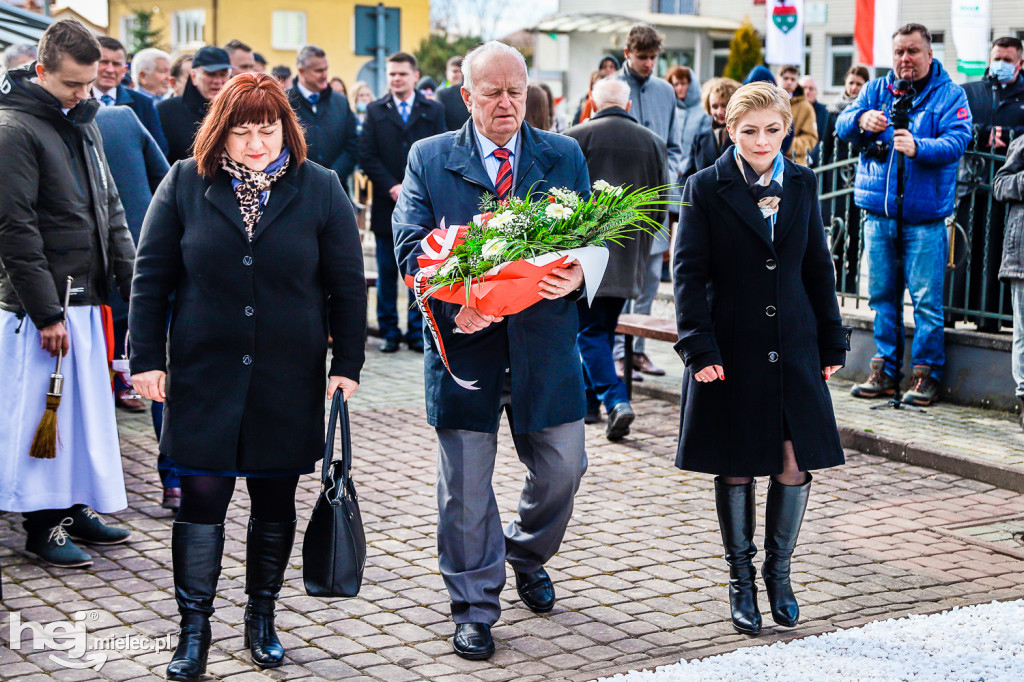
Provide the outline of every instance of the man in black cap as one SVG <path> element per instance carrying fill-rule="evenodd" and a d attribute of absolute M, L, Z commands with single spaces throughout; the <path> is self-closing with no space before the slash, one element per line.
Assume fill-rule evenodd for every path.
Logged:
<path fill-rule="evenodd" d="M 218 94 L 229 78 L 231 66 L 230 58 L 225 50 L 214 46 L 204 46 L 194 54 L 189 79 L 181 96 L 168 99 L 158 104 L 157 108 L 168 147 L 167 159 L 170 164 L 190 156 L 193 141 L 212 99 Z"/>

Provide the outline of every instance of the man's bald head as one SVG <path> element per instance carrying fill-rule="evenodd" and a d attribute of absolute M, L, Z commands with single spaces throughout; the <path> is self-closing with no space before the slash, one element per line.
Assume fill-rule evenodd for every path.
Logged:
<path fill-rule="evenodd" d="M 630 98 L 630 89 L 628 84 L 623 80 L 612 78 L 605 78 L 596 82 L 592 89 L 592 100 L 597 111 L 613 107 L 627 109 Z"/>

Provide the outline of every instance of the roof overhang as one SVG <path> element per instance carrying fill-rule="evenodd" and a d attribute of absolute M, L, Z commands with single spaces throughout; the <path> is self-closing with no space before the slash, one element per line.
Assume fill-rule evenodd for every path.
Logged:
<path fill-rule="evenodd" d="M 660 29 L 690 29 L 698 31 L 709 31 L 732 32 L 740 27 L 740 22 L 724 18 L 685 14 L 640 13 L 622 14 L 596 13 L 563 13 L 546 17 L 523 30 L 541 33 L 615 33 L 628 31 L 636 23 L 646 23 Z"/>
<path fill-rule="evenodd" d="M 13 6 L 6 3 L 0 2 L 0 48 L 4 48 L 12 44 L 21 43 L 37 43 L 46 29 L 54 20 Z"/>

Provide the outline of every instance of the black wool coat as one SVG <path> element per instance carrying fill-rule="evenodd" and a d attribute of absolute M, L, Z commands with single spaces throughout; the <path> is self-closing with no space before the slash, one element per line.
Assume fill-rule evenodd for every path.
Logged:
<path fill-rule="evenodd" d="M 435 93 L 435 100 L 443 104 L 445 112 L 445 121 L 447 130 L 452 131 L 459 130 L 464 124 L 469 119 L 470 115 L 461 93 L 461 84 L 456 84 L 439 89 Z"/>
<path fill-rule="evenodd" d="M 767 223 L 750 194 L 732 152 L 723 154 L 714 166 L 697 173 L 686 183 L 675 255 L 675 295 L 679 340 L 675 347 L 686 364 L 682 389 L 680 437 L 676 465 L 686 470 L 732 476 L 758 476 L 782 473 L 784 420 L 791 435 L 798 464 L 803 471 L 840 465 L 844 461 L 828 389 L 822 374 L 823 367 L 844 364 L 851 330 L 842 326 L 835 291 L 835 276 L 822 225 L 813 172 L 786 159 L 781 203 L 772 242 Z M 726 380 L 700 384 L 693 375 L 711 365 L 722 365 Z"/>
<path fill-rule="evenodd" d="M 390 239 L 392 234 L 392 214 L 396 205 L 389 193 L 390 188 L 402 182 L 405 176 L 407 159 L 412 146 L 416 141 L 446 132 L 445 109 L 442 104 L 428 100 L 417 91 L 407 123 L 403 122 L 393 98 L 390 94 L 368 105 L 367 111 L 359 141 L 359 163 L 373 184 L 373 196 L 371 216 L 371 229 L 376 236 Z"/>
<path fill-rule="evenodd" d="M 350 108 L 348 100 L 345 96 L 335 92 L 329 87 L 321 93 L 314 113 L 312 104 L 302 94 L 297 83 L 287 92 L 289 100 L 303 128 L 308 148 L 309 159 L 337 173 L 344 184 L 357 165 L 357 118 Z"/>
<path fill-rule="evenodd" d="M 220 168 L 210 180 L 199 175 L 195 159 L 176 163 L 157 191 L 143 225 L 130 304 L 131 373 L 167 370 L 167 399 L 160 449 L 176 462 L 193 467 L 247 471 L 303 467 L 323 456 L 325 365 L 328 332 L 334 340 L 330 373 L 358 381 L 364 358 L 366 292 L 359 238 L 352 207 L 335 173 L 308 161 L 287 171 L 274 185 L 250 243 L 228 174 Z M 168 344 L 167 300 L 174 295 Z"/>
<path fill-rule="evenodd" d="M 203 97 L 190 79 L 186 84 L 182 95 L 164 100 L 156 104 L 160 124 L 167 142 L 167 160 L 169 164 L 191 157 L 194 140 L 209 107 L 210 102 Z"/>

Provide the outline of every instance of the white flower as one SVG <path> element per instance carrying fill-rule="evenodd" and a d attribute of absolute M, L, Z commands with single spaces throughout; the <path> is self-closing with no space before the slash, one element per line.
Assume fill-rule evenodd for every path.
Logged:
<path fill-rule="evenodd" d="M 600 179 L 593 183 L 593 190 L 608 193 L 614 196 L 622 195 L 623 189 L 621 186 L 613 186 L 604 180 Z"/>
<path fill-rule="evenodd" d="M 459 260 L 456 256 L 451 256 L 438 268 L 436 275 L 440 277 L 445 278 L 453 274 L 459 270 Z"/>
<path fill-rule="evenodd" d="M 494 237 L 485 242 L 481 249 L 481 255 L 485 258 L 493 258 L 501 255 L 509 243 L 505 239 L 498 237 Z"/>
<path fill-rule="evenodd" d="M 557 198 L 570 207 L 576 207 L 579 202 L 579 198 L 578 194 L 570 190 L 563 188 L 553 188 L 549 191 L 549 195 Z"/>
<path fill-rule="evenodd" d="M 495 213 L 487 223 L 487 227 L 490 229 L 500 228 L 512 221 L 515 216 L 514 212 L 505 210 L 499 213 Z"/>
<path fill-rule="evenodd" d="M 545 213 L 549 218 L 558 219 L 565 219 L 569 218 L 573 215 L 573 211 L 569 208 L 563 205 L 557 203 L 553 203 L 546 206 Z"/>

